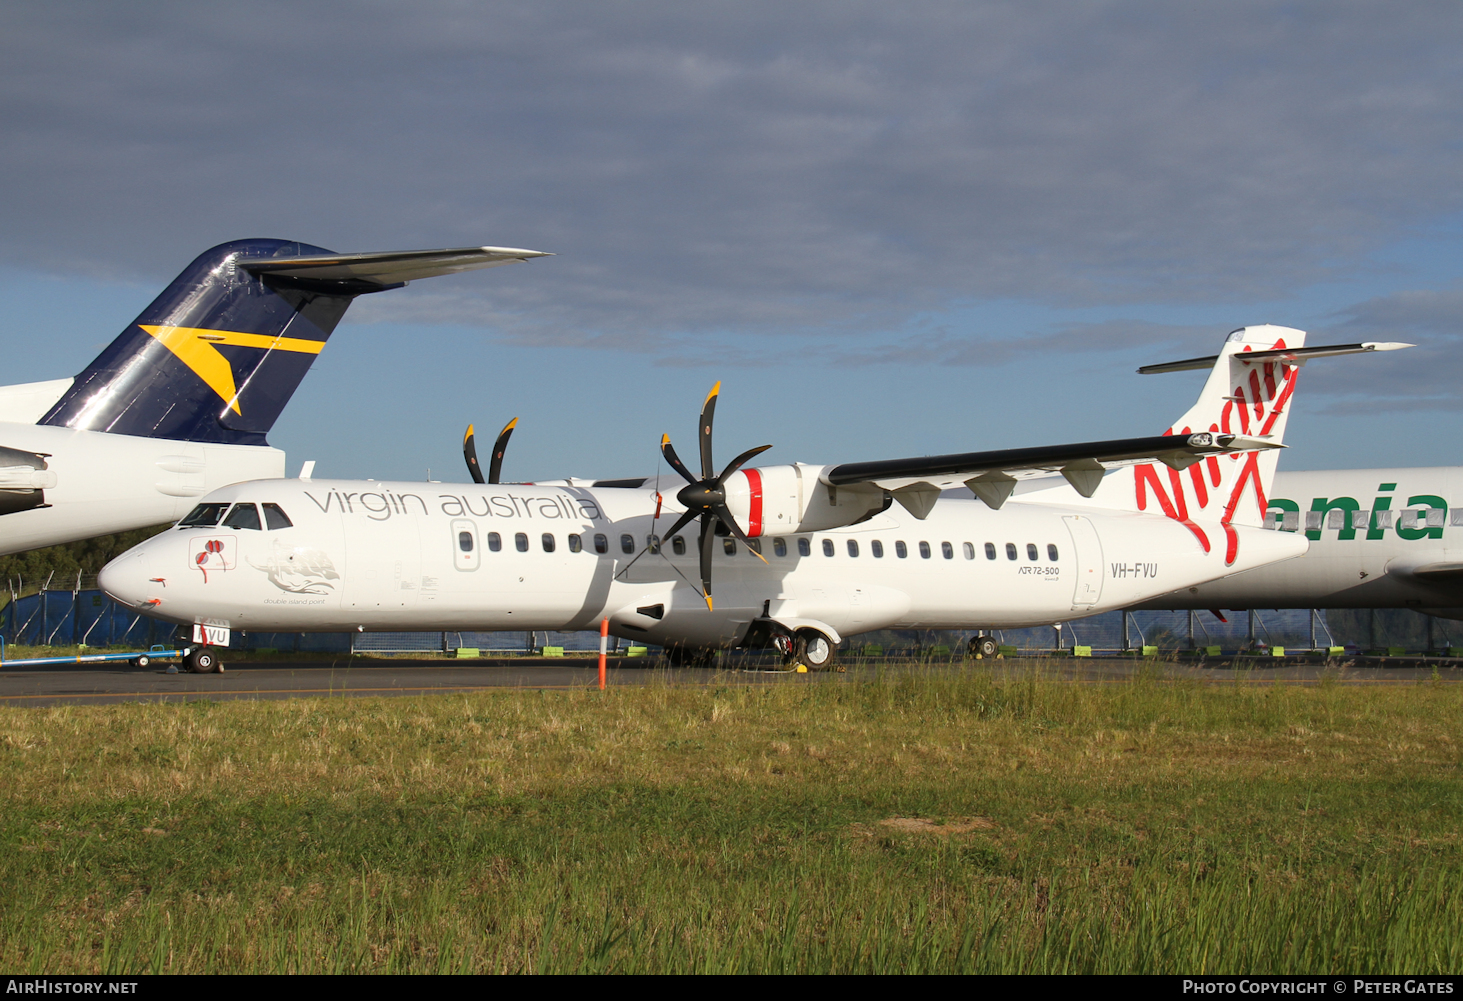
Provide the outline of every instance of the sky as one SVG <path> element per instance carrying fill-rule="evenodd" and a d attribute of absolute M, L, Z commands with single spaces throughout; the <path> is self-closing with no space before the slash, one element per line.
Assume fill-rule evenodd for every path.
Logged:
<path fill-rule="evenodd" d="M 277 236 L 345 252 L 488 245 L 552 251 L 554 258 L 425 281 L 357 301 L 270 435 L 295 470 L 307 458 L 326 476 L 466 480 L 459 442 L 469 421 L 491 433 L 518 416 L 505 479 L 654 474 L 660 433 L 690 445 L 701 400 L 718 379 L 717 460 L 770 441 L 764 461 L 850 461 L 1144 435 L 1163 431 L 1199 393 L 1203 372 L 1141 377 L 1136 366 L 1214 353 L 1229 329 L 1267 321 L 1308 330 L 1310 343 L 1414 341 L 1414 350 L 1308 364 L 1292 407 L 1283 469 L 1458 464 L 1463 418 L 1463 7 L 1455 3 L 827 2 L 730 3 L 246 2 L 11 4 L 0 41 L 0 332 L 9 383 L 74 376 L 199 252 L 230 239 Z"/>

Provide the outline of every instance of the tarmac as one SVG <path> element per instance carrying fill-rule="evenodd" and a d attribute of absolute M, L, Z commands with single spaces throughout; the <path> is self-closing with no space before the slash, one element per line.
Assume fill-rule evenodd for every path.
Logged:
<path fill-rule="evenodd" d="M 228 663 L 220 674 L 166 673 L 166 663 L 137 669 L 128 662 L 0 669 L 0 704 L 18 706 L 210 700 L 381 697 L 474 692 L 495 689 L 567 690 L 597 688 L 597 665 L 594 658 L 516 658 L 471 660 L 341 657 L 337 659 L 245 661 Z M 1129 657 L 1101 657 L 1092 659 L 1030 658 L 940 662 L 853 660 L 844 672 L 801 674 L 761 667 L 753 660 L 715 668 L 667 668 L 654 659 L 610 658 L 607 674 L 608 687 L 652 684 L 697 685 L 833 684 L 891 674 L 987 671 L 1002 681 L 1034 677 L 1074 683 L 1126 683 L 1139 676 L 1230 684 L 1317 684 L 1327 680 L 1346 685 L 1463 683 L 1463 667 L 1455 660 L 1417 657 L 1351 658 L 1329 662 L 1291 658 L 1230 657 L 1200 662 L 1153 661 Z"/>

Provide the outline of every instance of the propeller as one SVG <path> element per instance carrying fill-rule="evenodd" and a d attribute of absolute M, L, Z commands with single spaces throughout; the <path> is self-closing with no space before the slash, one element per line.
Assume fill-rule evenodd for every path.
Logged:
<path fill-rule="evenodd" d="M 668 435 L 662 435 L 661 450 L 666 462 L 685 479 L 688 485 L 678 492 L 677 500 L 687 509 L 664 537 L 671 538 L 693 520 L 700 518 L 700 569 L 704 597 L 710 610 L 713 606 L 711 581 L 712 559 L 718 522 L 745 545 L 749 551 L 767 563 L 736 522 L 726 503 L 725 481 L 748 460 L 773 446 L 765 445 L 748 450 L 737 457 L 723 469 L 719 475 L 715 474 L 712 453 L 712 430 L 715 407 L 720 388 L 719 380 L 710 391 L 701 411 L 698 438 L 702 474 L 699 479 L 693 476 L 675 452 Z"/>
<path fill-rule="evenodd" d="M 500 483 L 501 467 L 507 444 L 517 423 L 517 418 L 513 418 L 501 431 L 494 445 L 488 476 L 485 481 L 479 465 L 475 444 L 475 435 L 474 426 L 470 424 L 465 435 L 463 445 L 463 454 L 474 482 L 480 484 L 484 483 L 495 484 Z"/>

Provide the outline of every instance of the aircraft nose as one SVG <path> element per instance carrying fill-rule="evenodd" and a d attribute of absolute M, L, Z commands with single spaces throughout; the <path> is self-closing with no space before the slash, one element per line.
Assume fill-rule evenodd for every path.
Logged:
<path fill-rule="evenodd" d="M 149 579 L 155 575 L 148 573 L 149 555 L 145 549 L 133 549 L 102 567 L 98 579 L 99 587 L 111 598 L 130 607 L 140 607 L 150 600 L 148 591 L 158 586 Z"/>

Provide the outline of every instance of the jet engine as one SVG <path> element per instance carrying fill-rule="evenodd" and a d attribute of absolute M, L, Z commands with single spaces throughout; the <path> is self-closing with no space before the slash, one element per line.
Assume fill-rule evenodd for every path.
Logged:
<path fill-rule="evenodd" d="M 47 470 L 46 455 L 0 446 L 0 515 L 8 514 L 46 506 L 43 490 L 56 485 L 56 474 Z"/>

